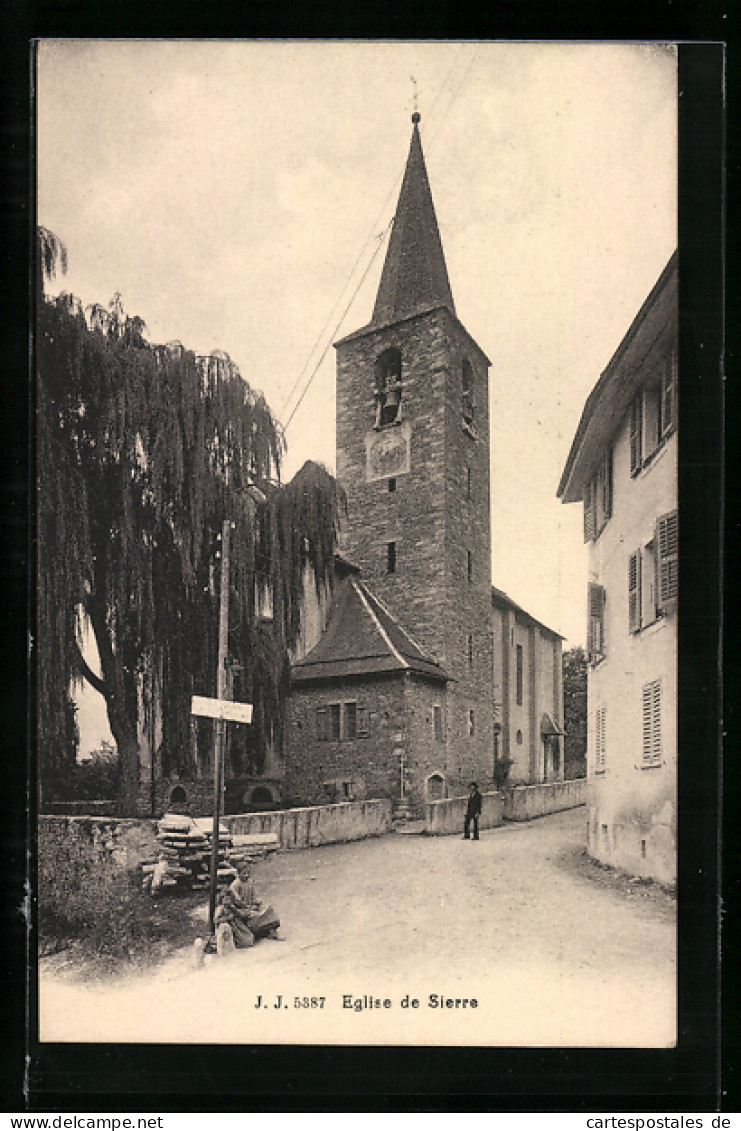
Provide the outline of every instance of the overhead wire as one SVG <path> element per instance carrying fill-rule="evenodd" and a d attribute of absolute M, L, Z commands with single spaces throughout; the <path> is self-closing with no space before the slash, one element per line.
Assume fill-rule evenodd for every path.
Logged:
<path fill-rule="evenodd" d="M 362 276 L 344 310 L 333 333 L 328 340 L 320 357 L 316 364 L 312 373 L 288 419 L 283 427 L 283 431 L 286 431 L 302 402 L 329 348 L 332 337 L 341 324 L 352 304 L 360 287 L 364 281 L 384 241 L 387 232 L 391 227 L 393 220 L 390 220 L 385 230 L 379 234 L 377 245 L 368 263 Z"/>
<path fill-rule="evenodd" d="M 372 255 L 331 333 L 296 403 L 282 428 L 284 434 L 294 418 L 310 387 L 327 353 L 332 340 L 339 329 L 369 272 L 387 235 L 393 226 L 395 213 L 391 218 L 381 233 L 376 233 L 377 226 L 404 173 L 406 161 L 394 179 L 374 222 L 327 318 L 314 343 L 300 372 L 287 397 L 280 415 L 280 420 L 284 416 L 316 350 L 332 319 L 333 314 L 346 292 L 368 246 L 375 237 L 377 243 Z M 478 46 L 472 55 L 450 100 L 431 137 L 433 141 L 457 97 L 479 51 Z M 463 42 L 430 107 L 430 114 L 434 109 L 458 64 L 468 44 Z"/>

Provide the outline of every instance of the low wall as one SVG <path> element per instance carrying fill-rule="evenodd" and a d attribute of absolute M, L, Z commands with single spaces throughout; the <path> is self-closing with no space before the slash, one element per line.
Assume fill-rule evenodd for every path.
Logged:
<path fill-rule="evenodd" d="M 92 923 L 96 916 L 103 918 L 106 908 L 120 904 L 124 907 L 132 891 L 141 890 L 140 864 L 158 856 L 157 821 L 143 818 L 124 819 L 95 816 L 41 815 L 38 820 L 38 891 L 42 918 L 78 924 Z M 222 822 L 234 835 L 274 833 L 281 849 L 297 849 L 358 840 L 387 833 L 392 829 L 392 803 L 388 798 L 363 802 L 222 817 Z"/>
<path fill-rule="evenodd" d="M 425 832 L 429 835 L 439 835 L 462 834 L 468 800 L 468 796 L 428 802 L 425 806 Z M 503 823 L 504 798 L 500 792 L 487 792 L 482 794 L 482 809 L 479 825 L 481 829 L 496 827 Z"/>
<path fill-rule="evenodd" d="M 376 799 L 368 801 L 227 816 L 221 819 L 234 835 L 272 833 L 277 837 L 280 847 L 285 850 L 315 847 L 326 844 L 349 842 L 387 833 L 392 829 L 392 803 L 390 799 Z"/>
<path fill-rule="evenodd" d="M 39 908 L 42 919 L 92 926 L 112 906 L 126 903 L 132 884 L 141 886 L 137 871 L 142 861 L 157 855 L 156 822 L 138 819 L 122 819 L 92 816 L 83 817 L 44 815 L 38 818 L 38 886 Z"/>
<path fill-rule="evenodd" d="M 515 821 L 528 820 L 563 810 L 577 807 L 586 803 L 587 778 L 564 781 L 514 787 L 507 790 L 505 795 L 504 814 L 505 819 Z"/>
<path fill-rule="evenodd" d="M 71 801 L 43 802 L 44 815 L 65 816 L 82 816 L 115 817 L 118 809 L 118 803 L 114 800 L 89 800 L 85 801 Z"/>

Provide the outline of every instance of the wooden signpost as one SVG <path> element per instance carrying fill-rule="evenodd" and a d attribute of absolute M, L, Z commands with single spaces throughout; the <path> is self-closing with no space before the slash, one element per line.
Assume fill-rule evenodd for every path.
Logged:
<path fill-rule="evenodd" d="M 214 754 L 214 789 L 210 879 L 209 918 L 210 931 L 214 934 L 214 920 L 216 899 L 221 792 L 221 780 L 226 720 L 251 723 L 253 709 L 251 704 L 234 702 L 227 699 L 227 669 L 229 597 L 229 544 L 231 525 L 230 520 L 224 520 L 222 528 L 218 649 L 217 672 L 217 695 L 216 699 L 199 696 L 192 696 L 191 714 L 215 719 Z"/>

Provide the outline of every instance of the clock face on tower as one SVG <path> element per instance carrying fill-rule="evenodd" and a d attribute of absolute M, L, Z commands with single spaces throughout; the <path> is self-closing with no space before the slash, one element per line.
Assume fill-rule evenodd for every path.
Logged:
<path fill-rule="evenodd" d="M 370 482 L 381 479 L 394 477 L 410 472 L 410 449 L 411 427 L 408 421 L 400 425 L 378 431 L 371 431 L 365 436 L 366 454 L 366 480 Z"/>

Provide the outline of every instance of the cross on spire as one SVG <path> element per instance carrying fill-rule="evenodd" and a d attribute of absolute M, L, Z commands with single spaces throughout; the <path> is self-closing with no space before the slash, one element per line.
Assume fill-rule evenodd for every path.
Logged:
<path fill-rule="evenodd" d="M 421 116 L 418 110 L 418 92 L 417 81 L 415 77 L 410 75 L 410 79 L 413 84 L 414 91 L 413 95 L 414 111 L 412 118 L 413 123 L 418 123 Z"/>

